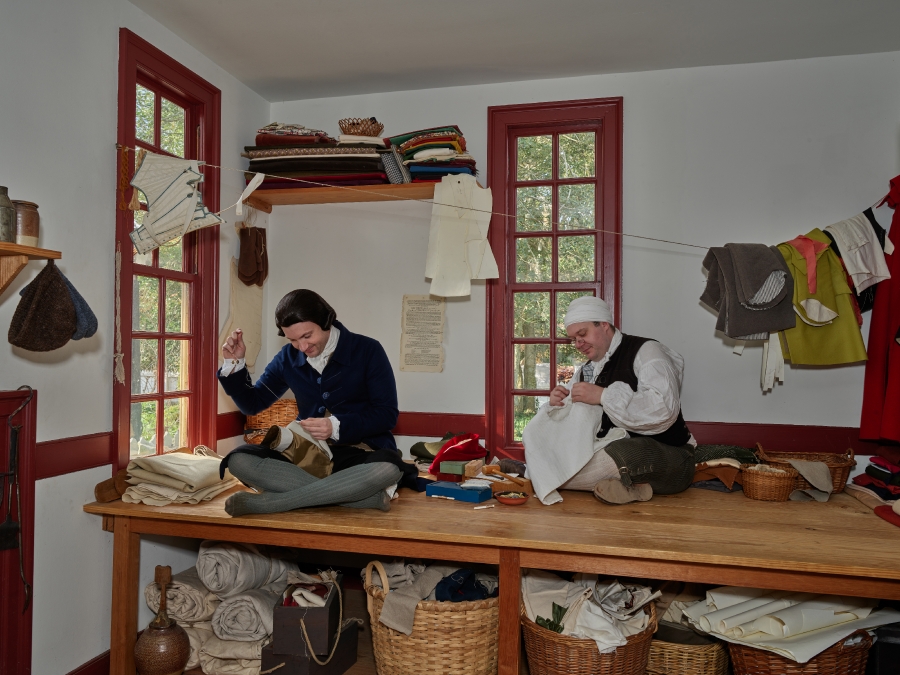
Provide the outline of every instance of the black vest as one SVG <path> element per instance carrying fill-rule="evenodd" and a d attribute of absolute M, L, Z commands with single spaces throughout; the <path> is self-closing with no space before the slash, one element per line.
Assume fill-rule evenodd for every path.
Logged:
<path fill-rule="evenodd" d="M 643 344 L 651 340 L 647 338 L 625 335 L 623 332 L 621 343 L 596 377 L 593 383 L 604 388 L 615 382 L 624 382 L 630 386 L 633 391 L 637 391 L 638 381 L 634 371 L 634 361 L 637 353 Z M 667 445 L 680 446 L 687 444 L 690 438 L 690 433 L 680 409 L 677 419 L 668 429 L 661 433 L 652 435 L 648 434 L 639 434 L 629 430 L 629 436 L 645 436 Z M 604 411 L 598 437 L 605 436 L 615 425 Z M 584 381 L 584 375 L 582 370 L 580 381 Z"/>

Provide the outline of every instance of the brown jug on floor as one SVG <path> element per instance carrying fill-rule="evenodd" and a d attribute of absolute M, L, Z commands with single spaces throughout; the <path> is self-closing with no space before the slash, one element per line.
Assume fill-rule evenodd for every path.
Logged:
<path fill-rule="evenodd" d="M 168 617 L 166 609 L 166 586 L 171 583 L 171 568 L 167 566 L 156 566 L 155 580 L 160 586 L 160 601 L 159 610 L 156 617 L 143 632 L 135 645 L 134 654 L 136 668 L 139 675 L 181 675 L 190 657 L 190 641 L 185 631 L 172 619 Z"/>

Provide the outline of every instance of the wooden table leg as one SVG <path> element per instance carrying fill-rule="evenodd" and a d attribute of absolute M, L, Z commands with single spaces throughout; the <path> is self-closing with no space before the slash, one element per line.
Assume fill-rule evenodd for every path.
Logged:
<path fill-rule="evenodd" d="M 115 515 L 114 522 L 113 580 L 111 618 L 110 665 L 110 675 L 135 675 L 134 657 L 134 646 L 136 641 L 139 589 L 140 549 L 140 535 L 131 531 L 131 518 Z"/>
<path fill-rule="evenodd" d="M 500 548 L 499 586 L 499 675 L 519 675 L 520 639 L 520 599 L 521 571 L 519 561 L 519 553 L 518 549 Z"/>

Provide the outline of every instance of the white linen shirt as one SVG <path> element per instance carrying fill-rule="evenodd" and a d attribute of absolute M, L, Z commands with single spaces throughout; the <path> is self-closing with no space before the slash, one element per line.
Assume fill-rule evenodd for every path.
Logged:
<path fill-rule="evenodd" d="M 634 371 L 638 380 L 637 391 L 633 391 L 626 382 L 614 382 L 605 388 L 601 396 L 601 405 L 615 426 L 643 435 L 653 435 L 665 432 L 677 419 L 681 409 L 680 398 L 684 367 L 684 361 L 681 355 L 658 342 L 652 340 L 643 344 L 637 352 L 634 362 Z M 622 333 L 617 329 L 606 354 L 598 361 L 593 362 L 596 377 L 622 342 Z M 581 378 L 582 366 L 577 369 L 567 386 L 570 390 Z M 692 435 L 689 444 L 697 445 Z"/>

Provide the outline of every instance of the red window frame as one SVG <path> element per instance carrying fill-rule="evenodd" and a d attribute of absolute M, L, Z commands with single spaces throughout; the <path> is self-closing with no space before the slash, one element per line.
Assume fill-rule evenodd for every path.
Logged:
<path fill-rule="evenodd" d="M 133 245 L 128 235 L 133 229 L 133 212 L 118 208 L 123 196 L 117 193 L 116 242 L 121 254 L 119 305 L 121 344 L 125 374 L 124 383 L 113 382 L 113 439 L 118 469 L 129 462 L 130 406 L 134 400 L 159 399 L 158 429 L 163 417 L 163 395 L 131 396 L 131 345 L 133 337 L 160 338 L 183 338 L 190 341 L 187 430 L 190 445 L 203 444 L 216 447 L 217 384 L 214 377 L 217 361 L 219 246 L 219 226 L 207 227 L 189 234 L 184 240 L 184 272 L 136 264 L 133 260 Z M 200 167 L 204 175 L 202 186 L 203 203 L 214 213 L 219 207 L 220 191 L 219 178 L 221 123 L 221 91 L 127 29 L 120 30 L 118 116 L 118 144 L 127 148 L 143 147 L 157 152 L 159 147 L 136 140 L 136 86 L 140 84 L 157 92 L 186 109 L 185 157 L 207 162 Z M 156 332 L 135 333 L 131 327 L 133 280 L 135 274 L 188 282 L 190 290 L 190 332 L 164 335 Z M 134 153 L 128 152 L 125 170 L 129 177 L 134 172 Z M 162 362 L 164 350 L 160 350 L 159 375 L 163 375 Z M 160 311 L 165 300 L 160 282 Z"/>
<path fill-rule="evenodd" d="M 592 290 L 609 303 L 617 326 L 621 323 L 622 139 L 623 98 L 609 98 L 488 107 L 488 176 L 493 198 L 493 211 L 504 214 L 514 214 L 516 209 L 516 146 L 518 137 L 596 130 L 596 225 L 597 229 L 596 276 L 593 282 L 515 284 L 515 218 L 494 215 L 488 236 L 499 267 L 499 279 L 488 282 L 487 295 L 486 385 L 486 441 L 491 452 L 521 458 L 523 450 L 521 442 L 514 441 L 512 404 L 514 391 L 511 352 L 513 343 L 551 343 L 551 359 L 555 357 L 555 345 L 569 341 L 556 337 L 555 295 L 551 293 L 551 337 L 541 339 L 513 338 L 513 291 Z M 583 179 L 556 179 L 556 138 L 554 134 L 554 170 L 552 180 L 526 183 L 557 186 L 561 184 L 590 182 Z M 553 234 L 555 253 L 557 238 L 555 228 L 553 232 L 518 233 L 518 238 Z M 557 255 L 553 254 L 554 279 L 557 271 Z M 555 198 L 552 220 L 558 222 Z M 534 395 L 530 392 L 515 390 L 516 395 Z M 567 231 L 566 234 L 586 234 L 586 231 Z"/>

